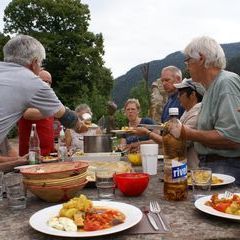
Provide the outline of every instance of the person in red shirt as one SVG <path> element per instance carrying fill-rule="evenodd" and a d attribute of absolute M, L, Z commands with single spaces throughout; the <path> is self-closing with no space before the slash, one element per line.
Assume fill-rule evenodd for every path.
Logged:
<path fill-rule="evenodd" d="M 50 117 L 39 120 L 27 120 L 22 117 L 19 121 L 18 123 L 19 145 L 19 156 L 23 156 L 28 153 L 29 149 L 29 141 L 31 129 L 32 124 L 35 123 L 37 128 L 38 135 L 40 140 L 40 144 L 41 154 L 43 156 L 49 155 L 50 153 L 54 151 L 54 130 L 53 125 L 54 121 L 54 117 Z M 40 70 L 39 77 L 45 82 L 51 86 L 52 82 L 52 78 L 50 73 L 44 70 Z"/>

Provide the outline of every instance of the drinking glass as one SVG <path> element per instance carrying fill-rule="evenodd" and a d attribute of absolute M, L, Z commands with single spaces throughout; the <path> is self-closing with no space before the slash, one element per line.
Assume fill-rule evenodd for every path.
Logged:
<path fill-rule="evenodd" d="M 98 195 L 98 199 L 101 200 L 113 200 L 115 197 L 115 183 L 114 179 L 115 171 L 112 170 L 108 168 L 98 168 L 96 171 L 96 184 Z"/>
<path fill-rule="evenodd" d="M 140 152 L 142 161 L 143 171 L 143 172 L 147 173 L 151 175 L 156 175 L 157 173 L 157 169 L 158 151 L 158 144 L 141 144 L 140 147 Z"/>
<path fill-rule="evenodd" d="M 6 189 L 8 204 L 9 207 L 14 210 L 22 209 L 26 208 L 26 198 L 25 189 L 22 180 L 22 175 L 18 173 L 14 173 L 13 172 L 6 174 L 4 177 L 4 181 Z"/>
<path fill-rule="evenodd" d="M 206 196 L 210 194 L 211 186 L 212 174 L 212 170 L 209 168 L 198 168 L 200 169 L 195 169 L 191 170 L 192 185 L 193 193 L 193 199 L 196 200 L 201 197 Z"/>

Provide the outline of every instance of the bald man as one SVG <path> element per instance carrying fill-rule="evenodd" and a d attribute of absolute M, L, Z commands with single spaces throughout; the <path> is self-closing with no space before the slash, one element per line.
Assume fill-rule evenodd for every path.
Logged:
<path fill-rule="evenodd" d="M 49 117 L 39 120 L 28 120 L 23 118 L 23 117 L 19 120 L 18 124 L 19 142 L 19 156 L 23 156 L 28 153 L 29 149 L 29 140 L 31 129 L 32 124 L 35 123 L 36 125 L 40 143 L 41 156 L 46 156 L 50 154 L 50 153 L 54 151 L 54 130 L 53 125 L 54 121 L 54 117 L 52 116 L 53 117 Z M 52 82 L 52 78 L 50 73 L 49 72 L 45 70 L 41 70 L 39 73 L 39 77 L 50 86 L 51 86 Z"/>

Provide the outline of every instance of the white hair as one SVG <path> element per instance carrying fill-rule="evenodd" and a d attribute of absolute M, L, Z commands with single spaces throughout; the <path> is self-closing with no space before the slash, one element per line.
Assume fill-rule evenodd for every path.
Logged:
<path fill-rule="evenodd" d="M 207 36 L 203 36 L 194 39 L 190 42 L 184 50 L 185 55 L 195 59 L 199 59 L 201 53 L 205 58 L 205 68 L 214 67 L 221 68 L 219 69 L 224 69 L 226 66 L 226 60 L 224 52 L 221 46 L 213 39 Z"/>
<path fill-rule="evenodd" d="M 45 50 L 42 44 L 36 39 L 30 36 L 26 35 L 16 35 L 18 36 L 14 37 L 7 42 L 3 48 L 4 57 L 4 61 L 7 62 L 12 62 L 25 66 L 29 64 L 35 59 L 40 63 L 45 59 L 46 55 Z"/>
<path fill-rule="evenodd" d="M 178 67 L 174 66 L 166 66 L 168 67 L 164 67 L 161 72 L 162 73 L 167 70 L 171 71 L 175 76 L 179 76 L 182 81 L 182 73 L 180 69 Z"/>
<path fill-rule="evenodd" d="M 79 105 L 75 108 L 75 111 L 76 113 L 80 113 L 82 111 L 87 111 L 91 116 L 92 114 L 91 108 L 86 104 L 84 103 Z"/>

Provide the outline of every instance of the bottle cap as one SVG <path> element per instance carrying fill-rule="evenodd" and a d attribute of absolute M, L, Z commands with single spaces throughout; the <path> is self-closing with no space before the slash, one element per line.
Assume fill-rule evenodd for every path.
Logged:
<path fill-rule="evenodd" d="M 61 124 L 61 129 L 59 135 L 62 137 L 66 136 L 65 135 L 63 126 Z"/>
<path fill-rule="evenodd" d="M 169 108 L 169 115 L 173 116 L 174 114 L 174 116 L 179 115 L 179 109 L 177 108 Z"/>

